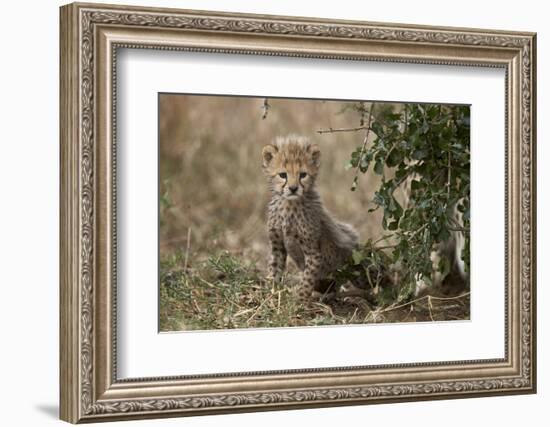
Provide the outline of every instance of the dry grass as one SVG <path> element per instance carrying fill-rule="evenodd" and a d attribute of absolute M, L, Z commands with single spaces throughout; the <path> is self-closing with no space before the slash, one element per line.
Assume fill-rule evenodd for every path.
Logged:
<path fill-rule="evenodd" d="M 469 293 L 463 293 L 452 297 L 427 295 L 410 302 L 382 307 L 371 307 L 363 297 L 341 296 L 324 303 L 312 302 L 308 304 L 299 304 L 294 294 L 297 277 L 289 274 L 278 284 L 264 280 L 263 271 L 252 265 L 244 267 L 239 259 L 226 252 L 222 252 L 196 264 L 194 268 L 181 269 L 183 254 L 165 257 L 161 266 L 161 318 L 160 327 L 161 331 L 310 326 L 397 322 L 435 321 L 464 319 L 469 306 Z"/>

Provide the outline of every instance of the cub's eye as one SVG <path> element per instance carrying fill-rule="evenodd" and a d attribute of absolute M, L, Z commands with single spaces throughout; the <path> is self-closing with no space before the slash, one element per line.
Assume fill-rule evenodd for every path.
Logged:
<path fill-rule="evenodd" d="M 305 172 L 301 172 L 299 176 L 300 176 L 300 179 L 302 179 L 306 177 L 307 175 L 307 173 Z"/>
<path fill-rule="evenodd" d="M 287 179 L 287 174 L 288 173 L 282 172 L 278 174 L 280 175 L 279 176 L 283 179 Z"/>

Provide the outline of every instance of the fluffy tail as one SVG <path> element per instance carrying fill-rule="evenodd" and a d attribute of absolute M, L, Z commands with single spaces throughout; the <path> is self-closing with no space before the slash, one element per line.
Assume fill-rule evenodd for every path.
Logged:
<path fill-rule="evenodd" d="M 342 246 L 348 249 L 353 249 L 358 245 L 359 237 L 357 232 L 351 225 L 344 223 L 339 222 L 336 224 L 340 232 L 338 234 L 340 238 Z"/>

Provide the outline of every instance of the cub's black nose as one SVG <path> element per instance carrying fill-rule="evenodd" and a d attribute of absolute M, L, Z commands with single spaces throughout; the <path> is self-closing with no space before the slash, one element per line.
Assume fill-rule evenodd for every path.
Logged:
<path fill-rule="evenodd" d="M 298 186 L 289 186 L 289 190 L 293 193 L 296 193 L 297 189 L 298 191 Z"/>

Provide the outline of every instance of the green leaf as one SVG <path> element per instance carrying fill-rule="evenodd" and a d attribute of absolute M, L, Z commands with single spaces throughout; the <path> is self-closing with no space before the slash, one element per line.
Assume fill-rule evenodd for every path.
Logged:
<path fill-rule="evenodd" d="M 369 163 L 370 163 L 369 159 L 367 155 L 364 155 L 359 165 L 359 168 L 362 173 L 366 173 L 368 169 Z"/>
<path fill-rule="evenodd" d="M 394 148 L 389 152 L 386 163 L 388 167 L 394 167 L 398 165 L 402 160 L 403 157 L 401 153 L 397 148 Z"/>
<path fill-rule="evenodd" d="M 383 135 L 383 129 L 382 125 L 378 122 L 373 122 L 371 126 L 371 130 L 379 137 Z"/>
<path fill-rule="evenodd" d="M 428 150 L 424 148 L 425 149 L 417 149 L 412 153 L 411 157 L 416 160 L 420 160 L 424 159 L 429 156 L 427 155 L 429 154 Z"/>
<path fill-rule="evenodd" d="M 360 265 L 365 258 L 362 252 L 357 250 L 353 250 L 352 253 L 352 258 L 355 265 Z"/>
<path fill-rule="evenodd" d="M 381 159 L 377 159 L 374 168 L 374 172 L 379 175 L 382 175 L 383 173 L 384 167 L 383 162 Z"/>
<path fill-rule="evenodd" d="M 397 245 L 393 250 L 392 252 L 393 262 L 397 262 L 399 259 L 401 255 L 401 249 Z"/>
<path fill-rule="evenodd" d="M 433 119 L 437 116 L 438 112 L 438 108 L 434 106 L 430 106 L 427 110 L 427 114 L 429 119 Z"/>
<path fill-rule="evenodd" d="M 437 236 L 437 240 L 438 242 L 442 242 L 447 241 L 450 237 L 450 233 L 448 229 L 444 227 L 442 227 L 439 232 Z"/>
<path fill-rule="evenodd" d="M 431 278 L 430 276 L 423 273 L 421 273 L 420 277 L 428 286 L 432 286 L 433 283 Z"/>
<path fill-rule="evenodd" d="M 411 190 L 415 191 L 424 187 L 423 183 L 420 181 L 416 180 L 412 180 L 411 183 Z"/>
<path fill-rule="evenodd" d="M 385 119 L 389 121 L 399 121 L 401 118 L 401 114 L 393 113 L 388 113 L 390 114 L 386 114 Z"/>
<path fill-rule="evenodd" d="M 408 171 L 404 165 L 405 164 L 401 163 L 395 174 L 396 179 L 399 180 L 403 179 L 408 173 Z"/>
<path fill-rule="evenodd" d="M 430 128 L 428 123 L 425 120 L 420 128 L 420 132 L 423 134 L 426 134 Z"/>

